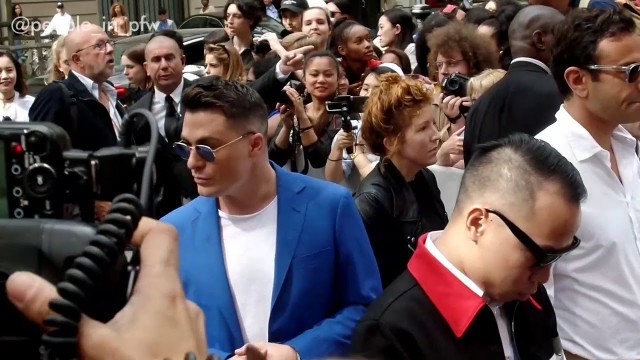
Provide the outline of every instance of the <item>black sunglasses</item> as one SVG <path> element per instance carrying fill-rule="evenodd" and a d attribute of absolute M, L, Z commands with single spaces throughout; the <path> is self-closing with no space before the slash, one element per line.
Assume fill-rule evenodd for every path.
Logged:
<path fill-rule="evenodd" d="M 533 266 L 538 268 L 550 265 L 557 261 L 564 255 L 572 251 L 578 247 L 581 241 L 578 237 L 574 236 L 572 244 L 563 249 L 548 251 L 542 248 L 530 237 L 522 230 L 504 215 L 496 210 L 490 209 L 486 209 L 486 211 L 495 215 L 501 219 L 517 239 L 533 254 L 536 261 Z"/>
<path fill-rule="evenodd" d="M 248 132 L 233 140 L 214 149 L 206 145 L 195 145 L 191 146 L 181 141 L 174 143 L 173 147 L 177 155 L 184 160 L 188 160 L 190 156 L 192 150 L 195 149 L 197 154 L 203 159 L 207 162 L 214 162 L 216 158 L 215 152 L 236 142 L 246 137 L 257 133 L 254 132 Z"/>
<path fill-rule="evenodd" d="M 607 71 L 622 72 L 626 73 L 626 81 L 629 83 L 634 83 L 638 81 L 640 77 L 640 63 L 636 63 L 626 66 L 601 65 L 590 65 L 585 68 L 598 71 Z"/>

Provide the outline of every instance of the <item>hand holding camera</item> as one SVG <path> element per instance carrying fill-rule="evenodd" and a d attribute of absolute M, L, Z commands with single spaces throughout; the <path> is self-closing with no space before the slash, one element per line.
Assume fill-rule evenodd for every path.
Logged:
<path fill-rule="evenodd" d="M 446 78 L 442 84 L 442 92 L 439 98 L 439 104 L 443 112 L 447 117 L 451 123 L 455 123 L 463 117 L 468 112 L 470 107 L 472 104 L 471 98 L 467 96 L 467 88 L 469 77 L 459 74 L 453 74 Z"/>

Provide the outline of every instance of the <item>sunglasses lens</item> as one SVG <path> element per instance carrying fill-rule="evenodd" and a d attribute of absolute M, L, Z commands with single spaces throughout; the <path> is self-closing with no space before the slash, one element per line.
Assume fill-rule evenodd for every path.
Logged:
<path fill-rule="evenodd" d="M 633 83 L 637 82 L 640 76 L 640 64 L 634 64 L 629 68 L 628 75 L 628 81 L 629 83 Z"/>
<path fill-rule="evenodd" d="M 190 150 L 188 146 L 186 144 L 182 143 L 175 143 L 174 146 L 174 150 L 178 156 L 184 160 L 188 160 L 190 155 Z"/>
<path fill-rule="evenodd" d="M 214 162 L 215 160 L 215 155 L 213 151 L 208 147 L 200 145 L 196 145 L 196 151 L 199 156 L 203 159 L 208 162 Z"/>

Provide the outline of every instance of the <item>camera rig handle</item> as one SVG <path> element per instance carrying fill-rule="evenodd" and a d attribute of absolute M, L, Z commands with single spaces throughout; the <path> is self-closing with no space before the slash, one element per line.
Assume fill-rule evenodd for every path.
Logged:
<path fill-rule="evenodd" d="M 123 307 L 127 300 L 126 287 L 121 283 L 115 286 L 119 294 L 114 294 L 116 300 L 107 308 L 95 305 L 102 299 L 96 299 L 96 294 L 104 287 L 113 289 L 113 270 L 117 268 L 117 262 L 122 261 L 124 251 L 140 221 L 144 209 L 136 196 L 124 194 L 115 198 L 111 209 L 105 219 L 104 223 L 99 226 L 95 234 L 80 256 L 75 259 L 72 266 L 65 272 L 64 280 L 56 286 L 60 298 L 52 300 L 49 305 L 50 309 L 57 314 L 46 319 L 45 324 L 49 330 L 43 335 L 42 340 L 48 351 L 48 359 L 72 359 L 77 358 L 78 346 L 77 342 L 78 326 L 83 314 L 99 321 L 108 322 Z M 132 284 L 128 284 L 128 288 L 133 288 Z"/>

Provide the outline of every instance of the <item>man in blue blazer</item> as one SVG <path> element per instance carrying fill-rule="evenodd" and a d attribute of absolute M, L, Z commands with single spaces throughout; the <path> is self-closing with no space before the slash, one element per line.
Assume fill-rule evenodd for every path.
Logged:
<path fill-rule="evenodd" d="M 285 171 L 268 161 L 266 107 L 257 93 L 246 86 L 215 78 L 195 86 L 184 93 L 182 101 L 186 111 L 181 141 L 175 145 L 176 152 L 187 161 L 201 196 L 162 219 L 177 228 L 180 238 L 180 271 L 187 298 L 201 307 L 205 315 L 207 336 L 210 352 L 222 358 L 246 359 L 247 344 L 266 354 L 265 359 L 281 360 L 312 359 L 347 355 L 355 327 L 370 303 L 382 293 L 376 262 L 360 217 L 348 190 L 336 185 Z"/>

